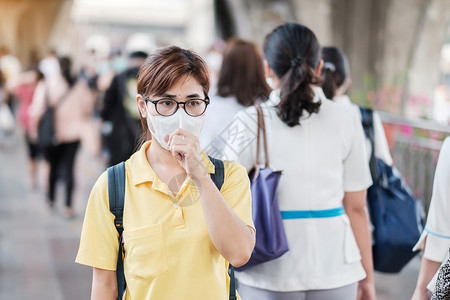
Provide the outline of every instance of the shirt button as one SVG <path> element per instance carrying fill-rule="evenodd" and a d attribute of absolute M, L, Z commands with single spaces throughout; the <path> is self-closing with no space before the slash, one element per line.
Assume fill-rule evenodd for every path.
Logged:
<path fill-rule="evenodd" d="M 179 208 L 179 204 L 177 203 L 175 203 L 173 204 L 174 208 Z"/>

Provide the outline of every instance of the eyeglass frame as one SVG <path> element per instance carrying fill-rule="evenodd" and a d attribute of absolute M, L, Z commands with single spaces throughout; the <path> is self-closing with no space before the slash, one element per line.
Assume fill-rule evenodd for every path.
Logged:
<path fill-rule="evenodd" d="M 207 108 L 210 103 L 210 100 L 208 96 L 205 96 L 205 99 L 198 98 L 190 99 L 189 99 L 184 102 L 180 102 L 170 98 L 163 98 L 155 100 L 151 100 L 150 98 L 146 97 L 145 96 L 143 100 L 146 102 L 150 102 L 153 103 L 155 107 L 155 111 L 161 116 L 166 116 L 166 117 L 174 115 L 178 110 L 180 105 L 182 104 L 183 105 L 183 109 L 187 115 L 191 116 L 192 117 L 198 117 L 204 114 Z M 198 101 L 199 100 L 205 102 L 205 108 L 203 112 L 201 114 L 197 115 L 192 115 L 188 113 L 184 105 L 190 101 L 194 101 L 194 100 Z M 164 115 L 160 113 L 159 112 L 157 108 L 157 103 L 163 100 L 169 100 L 174 101 L 177 105 L 176 104 L 176 109 L 172 114 L 168 115 Z"/>

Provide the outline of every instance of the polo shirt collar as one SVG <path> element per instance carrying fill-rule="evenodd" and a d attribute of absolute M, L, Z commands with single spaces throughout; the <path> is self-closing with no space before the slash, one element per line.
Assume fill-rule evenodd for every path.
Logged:
<path fill-rule="evenodd" d="M 147 159 L 146 153 L 151 144 L 151 141 L 146 141 L 137 152 L 130 157 L 129 161 L 130 171 L 132 174 L 132 184 L 137 185 L 147 182 L 160 182 L 160 179 L 150 165 Z M 202 163 L 209 175 L 210 174 L 215 173 L 215 169 L 214 165 L 210 160 L 208 156 L 202 151 L 201 155 Z"/>

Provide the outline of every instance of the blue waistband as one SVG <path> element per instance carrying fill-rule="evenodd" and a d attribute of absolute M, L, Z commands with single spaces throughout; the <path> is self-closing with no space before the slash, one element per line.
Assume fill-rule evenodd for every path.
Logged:
<path fill-rule="evenodd" d="M 294 219 L 315 218 L 326 218 L 339 216 L 345 214 L 345 211 L 343 206 L 341 206 L 341 207 L 333 209 L 321 210 L 314 210 L 308 211 L 304 210 L 294 211 L 281 211 L 280 210 L 282 219 Z"/>

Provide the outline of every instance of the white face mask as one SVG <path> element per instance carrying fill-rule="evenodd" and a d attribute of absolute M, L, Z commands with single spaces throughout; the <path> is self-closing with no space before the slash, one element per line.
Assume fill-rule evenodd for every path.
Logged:
<path fill-rule="evenodd" d="M 180 128 L 187 131 L 197 137 L 199 136 L 204 122 L 204 115 L 196 117 L 189 116 L 183 109 L 178 109 L 176 113 L 170 116 L 160 116 L 162 115 L 153 116 L 148 112 L 147 104 L 146 106 L 147 113 L 147 124 L 149 128 L 153 138 L 157 140 L 164 149 L 169 150 L 169 147 L 165 141 L 164 136 L 172 134 L 176 130 Z M 153 124 L 154 131 L 152 130 L 150 125 L 148 119 L 150 119 L 152 126 Z"/>

